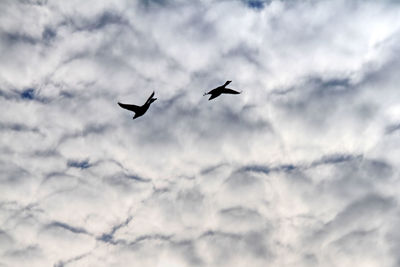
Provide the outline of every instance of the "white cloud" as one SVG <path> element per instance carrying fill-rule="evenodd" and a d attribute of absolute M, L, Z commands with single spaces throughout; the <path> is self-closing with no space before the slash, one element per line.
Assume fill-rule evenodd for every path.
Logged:
<path fill-rule="evenodd" d="M 399 140 L 398 51 L 400 6 L 393 1 L 212 1 L 121 1 L 108 2 L 88 1 L 4 1 L 0 3 L 4 16 L 0 16 L 0 266 L 124 266 L 134 263 L 139 266 L 394 266 L 399 262 L 398 208 Z M 141 104 L 153 91 L 158 99 L 143 117 L 132 122 L 132 115 L 118 107 L 117 101 Z M 230 87 L 244 91 L 240 96 L 223 96 L 208 102 L 202 93 L 231 79 Z"/>

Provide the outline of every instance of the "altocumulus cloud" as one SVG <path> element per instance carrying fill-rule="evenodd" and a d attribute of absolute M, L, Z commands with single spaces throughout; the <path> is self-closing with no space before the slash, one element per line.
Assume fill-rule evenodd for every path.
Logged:
<path fill-rule="evenodd" d="M 3 0 L 0 7 L 0 266 L 380 266 L 398 266 L 400 262 L 399 208 L 400 126 L 400 97 L 398 92 L 400 59 L 400 5 L 394 1 L 301 1 L 255 0 L 197 1 L 147 0 L 87 1 Z M 154 89 L 158 98 L 143 118 L 132 121 L 131 116 L 116 105 L 117 101 L 142 103 Z M 201 94 L 226 80 L 234 80 L 230 87 L 244 91 L 240 96 L 226 96 L 208 102 Z"/>

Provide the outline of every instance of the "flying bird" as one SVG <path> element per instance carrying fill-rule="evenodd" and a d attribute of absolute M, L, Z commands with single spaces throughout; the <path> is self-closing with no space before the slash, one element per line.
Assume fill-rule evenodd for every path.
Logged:
<path fill-rule="evenodd" d="M 156 98 L 154 98 L 154 90 L 153 92 L 149 98 L 147 100 L 144 105 L 140 106 L 135 105 L 131 104 L 125 104 L 118 102 L 118 104 L 120 107 L 134 112 L 135 114 L 133 118 L 134 119 L 135 119 L 145 114 L 146 112 L 149 108 L 152 102 L 153 102 L 158 99 Z"/>
<path fill-rule="evenodd" d="M 211 95 L 209 99 L 207 100 L 211 100 L 221 95 L 222 94 L 240 94 L 241 92 L 236 91 L 232 89 L 226 88 L 227 85 L 231 83 L 231 81 L 226 81 L 225 84 L 213 89 L 210 91 L 204 94 L 203 96 L 210 94 Z"/>

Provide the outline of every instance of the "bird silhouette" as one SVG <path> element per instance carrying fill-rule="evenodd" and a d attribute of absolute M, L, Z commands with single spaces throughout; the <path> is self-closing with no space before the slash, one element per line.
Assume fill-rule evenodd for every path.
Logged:
<path fill-rule="evenodd" d="M 153 92 L 149 98 L 147 100 L 144 105 L 140 106 L 135 105 L 131 104 L 125 104 L 118 102 L 118 104 L 120 107 L 134 112 L 135 114 L 133 118 L 134 119 L 135 119 L 145 114 L 146 112 L 149 108 L 152 102 L 153 102 L 158 99 L 157 98 L 153 98 L 155 93 Z"/>
<path fill-rule="evenodd" d="M 240 94 L 241 92 L 236 91 L 232 89 L 226 88 L 227 85 L 231 83 L 231 81 L 226 81 L 225 84 L 213 89 L 210 91 L 204 94 L 203 96 L 210 94 L 211 95 L 209 99 L 207 100 L 211 100 L 221 95 L 222 94 Z"/>

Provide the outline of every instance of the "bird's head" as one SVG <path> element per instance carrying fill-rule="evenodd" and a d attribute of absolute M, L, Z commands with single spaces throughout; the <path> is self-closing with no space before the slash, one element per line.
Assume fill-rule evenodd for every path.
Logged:
<path fill-rule="evenodd" d="M 150 100 L 150 104 L 154 102 L 154 101 L 158 99 L 156 98 L 151 98 Z"/>

